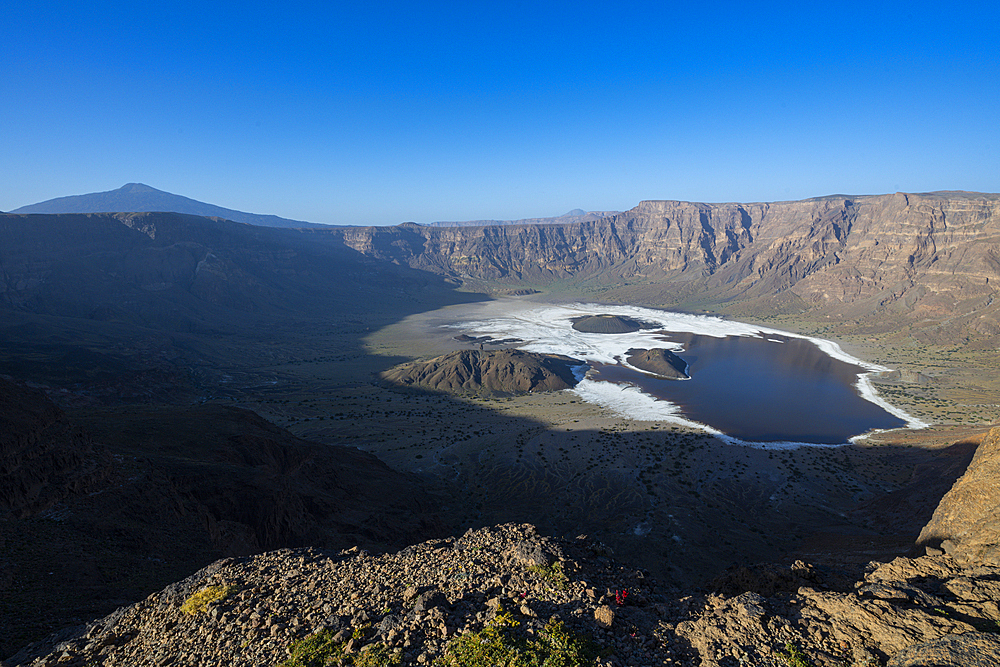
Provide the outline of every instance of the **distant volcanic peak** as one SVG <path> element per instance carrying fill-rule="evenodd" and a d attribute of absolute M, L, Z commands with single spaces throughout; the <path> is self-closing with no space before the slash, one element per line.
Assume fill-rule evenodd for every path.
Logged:
<path fill-rule="evenodd" d="M 653 349 L 638 349 L 634 348 L 627 351 L 626 359 L 629 364 L 639 369 L 667 379 L 686 379 L 690 377 L 687 373 L 688 364 L 681 358 L 669 350 L 657 348 Z"/>
<path fill-rule="evenodd" d="M 644 329 L 655 328 L 660 325 L 638 320 L 625 316 L 606 314 L 578 317 L 571 320 L 573 329 L 586 333 L 616 334 L 623 333 L 632 333 Z"/>
<path fill-rule="evenodd" d="M 141 183 L 128 183 L 115 190 L 62 197 L 22 207 L 12 212 L 20 214 L 47 214 L 125 212 L 169 212 L 210 217 L 216 217 L 259 226 L 278 227 L 327 227 L 319 224 L 286 219 L 276 216 L 251 213 L 226 208 L 166 192 Z"/>
<path fill-rule="evenodd" d="M 571 370 L 583 363 L 566 356 L 533 353 L 515 349 L 491 351 L 473 350 L 456 351 L 433 359 L 405 364 L 382 373 L 382 378 L 397 385 L 460 393 L 470 392 L 486 395 L 513 395 L 541 391 L 555 391 L 572 388 L 578 381 Z"/>
<path fill-rule="evenodd" d="M 152 192 L 159 193 L 167 193 L 142 183 L 127 183 L 117 190 L 120 191 L 118 192 L 131 194 L 138 193 L 148 193 Z"/>

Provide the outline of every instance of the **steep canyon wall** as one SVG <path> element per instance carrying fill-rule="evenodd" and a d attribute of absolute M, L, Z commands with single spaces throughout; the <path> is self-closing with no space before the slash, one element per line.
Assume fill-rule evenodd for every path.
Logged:
<path fill-rule="evenodd" d="M 654 305 L 679 306 L 713 302 L 730 311 L 813 311 L 843 319 L 877 316 L 889 322 L 960 319 L 960 324 L 977 336 L 1000 335 L 994 298 L 1000 274 L 1000 195 L 971 193 L 896 194 L 873 196 L 834 196 L 801 201 L 748 204 L 707 204 L 673 201 L 643 201 L 631 211 L 579 224 L 432 228 L 408 224 L 390 228 L 348 228 L 334 231 L 346 245 L 365 255 L 466 280 L 483 280 L 501 284 L 549 285 L 563 280 L 598 285 L 611 299 L 628 298 L 632 291 Z M 660 285 L 660 291 L 640 286 Z"/>

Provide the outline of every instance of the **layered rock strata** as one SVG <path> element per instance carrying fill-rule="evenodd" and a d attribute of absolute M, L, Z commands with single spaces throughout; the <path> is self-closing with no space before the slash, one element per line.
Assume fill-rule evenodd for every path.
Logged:
<path fill-rule="evenodd" d="M 967 327 L 978 336 L 1000 335 L 995 297 L 1000 275 L 1000 196 L 994 194 L 941 192 L 851 197 L 838 195 L 801 201 L 745 204 L 708 204 L 674 201 L 645 201 L 629 211 L 590 222 L 565 225 L 532 225 L 437 228 L 413 226 L 341 229 L 329 232 L 362 254 L 459 278 L 514 283 L 546 284 L 569 280 L 599 287 L 603 297 L 626 298 L 664 306 L 724 303 L 729 313 L 814 310 L 838 318 L 859 318 L 886 326 L 898 324 L 898 319 L 938 320 L 957 315 L 965 319 L 948 325 Z M 642 287 L 650 283 L 662 287 L 652 290 Z"/>

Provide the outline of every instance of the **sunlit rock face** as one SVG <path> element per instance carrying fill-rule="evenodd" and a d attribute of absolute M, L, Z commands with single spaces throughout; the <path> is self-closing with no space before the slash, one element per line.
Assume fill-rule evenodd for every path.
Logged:
<path fill-rule="evenodd" d="M 1000 428 L 993 428 L 982 440 L 971 463 L 965 473 L 945 496 L 935 511 L 931 521 L 923 529 L 918 539 L 918 543 L 941 549 L 960 562 L 967 564 L 983 563 L 1000 567 L 1000 500 L 997 496 L 997 490 L 1000 486 Z"/>
<path fill-rule="evenodd" d="M 912 319 L 969 316 L 958 324 L 986 337 L 1000 333 L 996 303 L 990 300 L 1000 279 L 1000 195 L 947 192 L 849 197 L 840 195 L 794 202 L 710 204 L 673 201 L 645 201 L 628 211 L 598 220 L 575 224 L 432 228 L 416 226 L 335 230 L 348 246 L 364 254 L 462 278 L 533 284 L 582 279 L 602 287 L 603 294 L 620 300 L 636 295 L 663 305 L 701 301 L 735 300 L 726 307 L 730 313 L 813 310 L 839 318 L 866 318 L 872 327 L 888 326 L 900 317 Z M 657 284 L 656 290 L 644 289 L 642 284 Z"/>

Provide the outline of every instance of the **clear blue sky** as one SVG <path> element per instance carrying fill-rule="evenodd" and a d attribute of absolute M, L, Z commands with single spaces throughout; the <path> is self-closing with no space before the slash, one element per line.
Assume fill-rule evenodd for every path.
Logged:
<path fill-rule="evenodd" d="M 372 224 L 559 215 L 572 208 L 624 211 L 646 198 L 703 201 L 770 201 L 842 193 L 857 194 L 948 189 L 1000 192 L 1000 3 L 893 2 L 829 3 L 681 2 L 589 3 L 501 2 L 335 3 L 7 2 L 0 18 L 0 211 L 55 197 L 114 189 L 131 181 L 238 210 L 337 224 Z"/>

